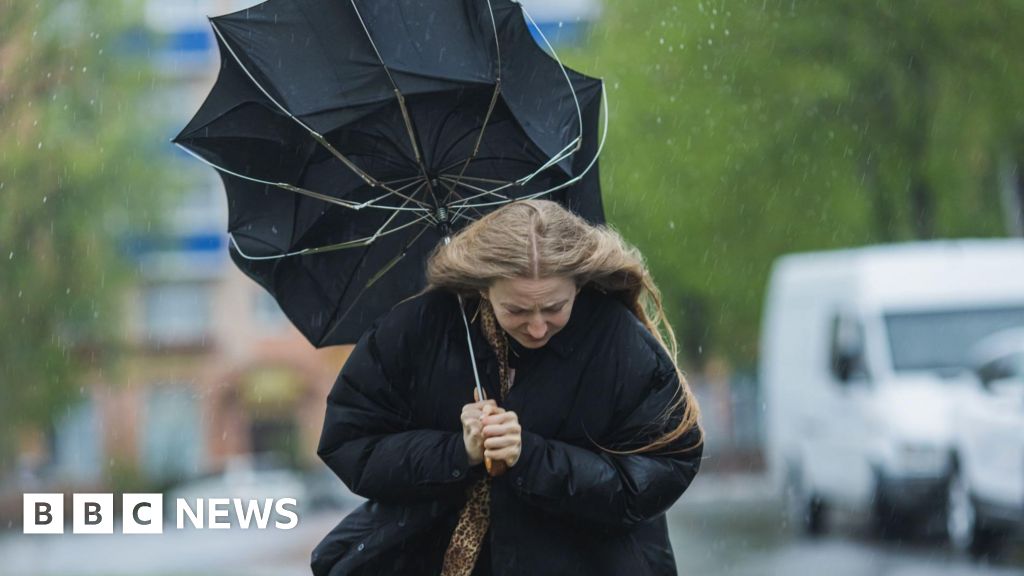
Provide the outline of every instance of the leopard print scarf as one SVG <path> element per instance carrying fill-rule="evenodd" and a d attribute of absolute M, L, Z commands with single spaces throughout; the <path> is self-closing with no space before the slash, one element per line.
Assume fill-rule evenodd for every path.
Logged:
<path fill-rule="evenodd" d="M 473 570 L 489 526 L 491 476 L 487 475 L 470 486 L 467 490 L 467 501 L 460 513 L 459 518 L 444 557 L 441 576 L 470 576 Z M 501 402 L 505 399 L 510 385 L 508 357 L 509 345 L 507 335 L 499 326 L 489 301 L 481 298 L 478 311 L 486 338 L 498 358 Z"/>

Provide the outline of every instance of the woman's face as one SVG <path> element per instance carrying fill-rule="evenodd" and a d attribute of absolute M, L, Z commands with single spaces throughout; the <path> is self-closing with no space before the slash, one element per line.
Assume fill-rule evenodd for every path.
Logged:
<path fill-rule="evenodd" d="M 542 347 L 568 323 L 575 298 L 579 290 L 572 279 L 568 277 L 552 277 L 540 279 L 515 278 L 511 279 L 501 279 L 493 283 L 484 296 L 490 300 L 498 322 L 503 329 L 524 347 L 533 349 Z"/>

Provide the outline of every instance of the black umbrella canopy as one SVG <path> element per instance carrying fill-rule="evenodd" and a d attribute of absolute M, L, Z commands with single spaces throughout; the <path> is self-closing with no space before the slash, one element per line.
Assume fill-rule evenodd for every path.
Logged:
<path fill-rule="evenodd" d="M 271 293 L 294 324 L 316 346 L 353 343 L 378 315 L 423 286 L 425 258 L 441 239 L 492 210 L 517 199 L 538 197 L 556 200 L 593 223 L 604 223 L 597 167 L 602 89 L 600 81 L 567 69 L 534 42 L 519 4 L 506 0 L 270 0 L 255 7 L 211 20 L 221 53 L 221 70 L 208 98 L 174 142 L 220 171 L 228 195 L 232 258 L 241 269 Z"/>

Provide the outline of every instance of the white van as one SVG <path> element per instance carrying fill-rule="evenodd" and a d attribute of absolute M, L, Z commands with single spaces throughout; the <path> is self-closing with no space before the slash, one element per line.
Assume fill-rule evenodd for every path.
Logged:
<path fill-rule="evenodd" d="M 954 548 L 978 557 L 997 552 L 1008 537 L 1024 528 L 1024 327 L 998 333 L 982 340 L 972 352 L 978 394 L 971 396 L 956 410 L 953 441 L 956 460 L 949 485 L 947 531 Z"/>
<path fill-rule="evenodd" d="M 762 324 L 759 375 L 766 404 L 766 456 L 770 473 L 790 503 L 791 518 L 811 534 L 825 529 L 826 512 L 832 505 L 874 514 L 882 526 L 891 526 L 891 519 L 922 518 L 917 513 L 944 513 L 948 480 L 957 460 L 953 448 L 954 412 L 966 395 L 979 393 L 966 372 L 973 343 L 993 333 L 1024 324 L 1024 241 L 1002 239 L 922 242 L 783 256 L 774 264 Z"/>

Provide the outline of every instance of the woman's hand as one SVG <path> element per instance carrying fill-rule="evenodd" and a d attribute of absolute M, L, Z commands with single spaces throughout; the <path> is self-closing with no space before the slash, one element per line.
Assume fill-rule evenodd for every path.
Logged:
<path fill-rule="evenodd" d="M 484 439 L 482 418 L 488 415 L 504 413 L 504 409 L 497 406 L 495 400 L 487 400 L 464 405 L 462 410 L 461 419 L 463 430 L 463 437 L 470 467 L 483 463 L 484 455 Z"/>
<path fill-rule="evenodd" d="M 510 468 L 517 463 L 520 456 L 522 443 L 521 436 L 521 428 L 516 413 L 512 411 L 506 411 L 499 408 L 500 412 L 485 414 L 482 419 L 483 428 L 482 432 L 484 440 L 483 444 L 484 450 L 483 455 L 493 461 L 504 461 Z"/>

